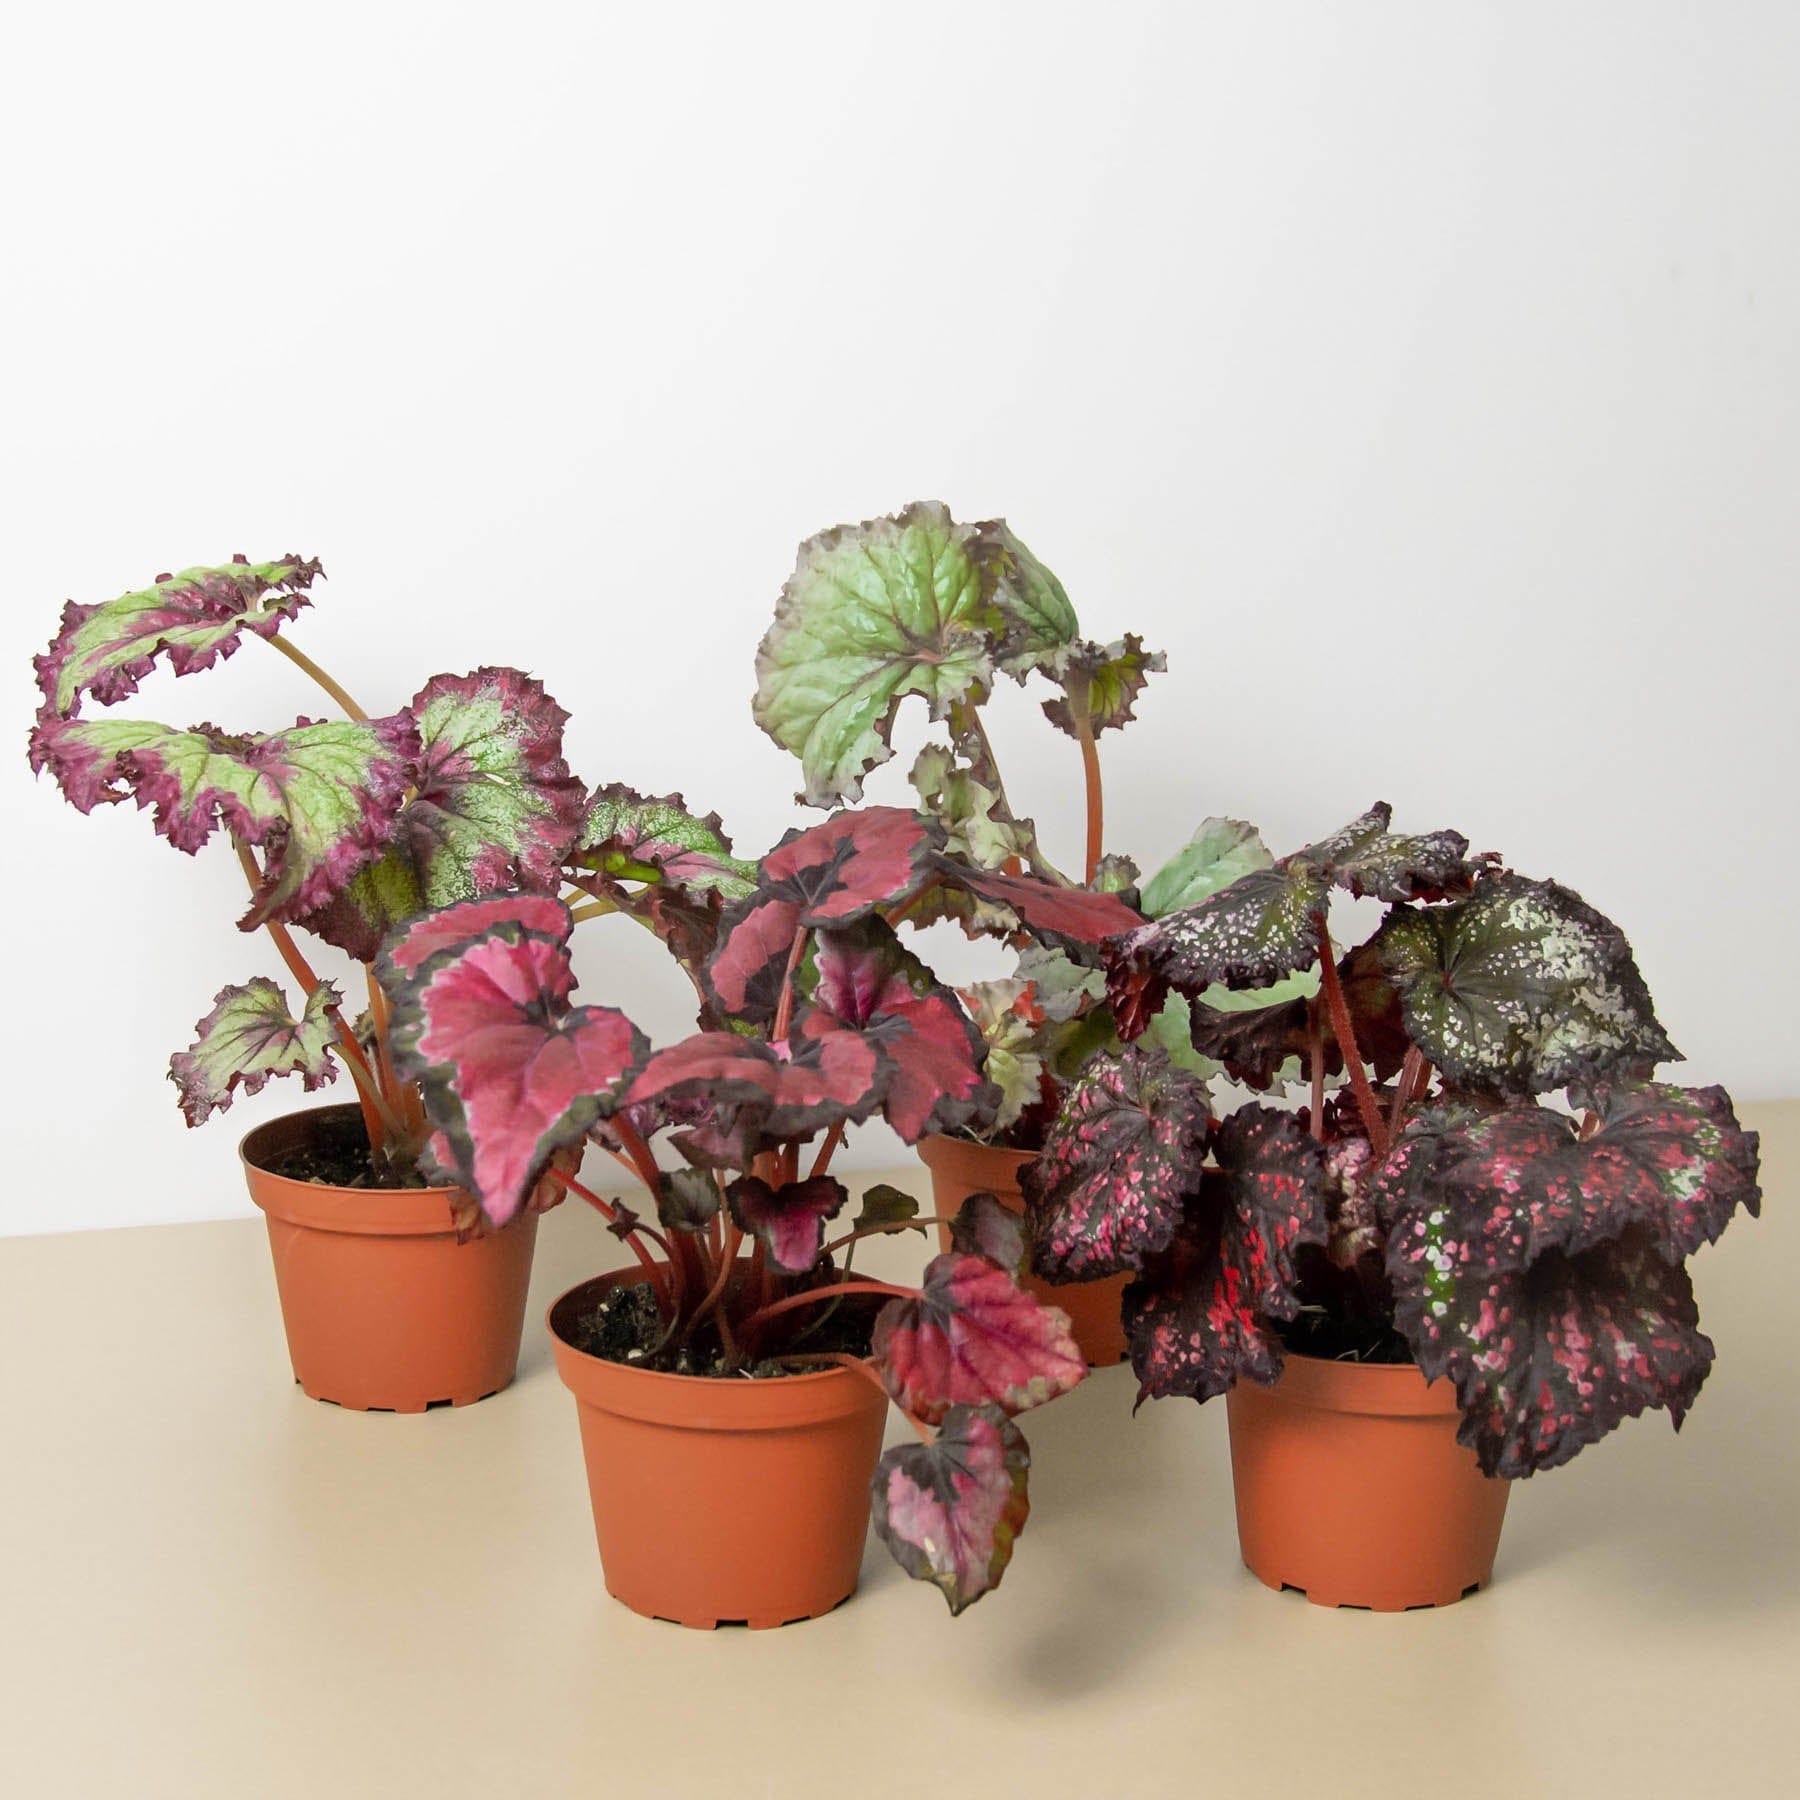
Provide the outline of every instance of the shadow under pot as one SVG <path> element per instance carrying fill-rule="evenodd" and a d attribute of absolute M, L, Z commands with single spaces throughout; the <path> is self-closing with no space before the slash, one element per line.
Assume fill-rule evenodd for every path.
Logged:
<path fill-rule="evenodd" d="M 295 1378 L 309 1396 L 353 1409 L 412 1413 L 478 1401 L 509 1385 L 516 1372 L 537 1222 L 536 1213 L 525 1213 L 500 1231 L 459 1242 L 452 1221 L 453 1187 L 385 1189 L 333 1186 L 279 1172 L 298 1156 L 367 1146 L 360 1111 L 352 1104 L 284 1115 L 249 1132 L 239 1147 L 252 1200 L 265 1215 L 286 1337 Z"/>
<path fill-rule="evenodd" d="M 1227 1404 L 1238 1532 L 1243 1561 L 1268 1587 L 1300 1589 L 1313 1604 L 1397 1611 L 1451 1603 L 1490 1582 L 1511 1483 L 1482 1475 L 1473 1450 L 1455 1441 L 1461 1416 L 1449 1381 L 1427 1383 L 1415 1366 L 1335 1362 L 1287 1353 L 1281 1377 L 1270 1388 L 1244 1380 L 1229 1390 Z"/>
<path fill-rule="evenodd" d="M 1035 1158 L 1035 1152 L 1013 1150 L 949 1136 L 924 1136 L 916 1147 L 931 1176 L 934 1198 L 933 1211 L 941 1218 L 953 1218 L 967 1199 L 977 1192 L 990 1192 L 1007 1210 L 1022 1215 L 1026 1207 L 1019 1185 L 1019 1172 Z M 1090 1367 L 1111 1366 L 1124 1360 L 1127 1346 L 1121 1319 L 1121 1301 L 1129 1276 L 1122 1275 L 1084 1283 L 1054 1284 L 1027 1275 L 1022 1284 L 1033 1297 L 1068 1314 L 1076 1343 Z M 937 1227 L 940 1249 L 950 1248 L 949 1228 L 942 1224 Z"/>
<path fill-rule="evenodd" d="M 874 1382 L 847 1368 L 764 1379 L 713 1378 L 645 1370 L 575 1348 L 576 1324 L 612 1289 L 644 1279 L 635 1266 L 579 1284 L 558 1298 L 547 1315 L 558 1372 L 576 1400 L 597 1541 L 607 1591 L 636 1613 L 702 1630 L 729 1623 L 768 1628 L 829 1613 L 855 1590 L 865 1547 L 872 1477 L 883 1439 L 887 1398 Z"/>

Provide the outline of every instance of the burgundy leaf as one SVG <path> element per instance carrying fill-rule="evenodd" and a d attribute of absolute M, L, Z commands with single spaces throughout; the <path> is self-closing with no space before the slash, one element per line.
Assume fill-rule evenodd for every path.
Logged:
<path fill-rule="evenodd" d="M 1214 1147 L 1219 1169 L 1208 1172 L 1169 1249 L 1146 1262 L 1142 1274 L 1125 1291 L 1122 1315 L 1142 1399 L 1184 1394 L 1201 1401 L 1226 1391 L 1242 1377 L 1272 1383 L 1283 1363 L 1272 1325 L 1297 1313 L 1295 1254 L 1300 1246 L 1325 1242 L 1323 1147 L 1307 1137 L 1294 1115 L 1251 1104 L 1222 1122 Z"/>
<path fill-rule="evenodd" d="M 1687 1270 L 1662 1260 L 1650 1231 L 1640 1227 L 1572 1256 L 1551 1248 L 1525 1269 L 1498 1266 L 1489 1256 L 1489 1239 L 1468 1235 L 1450 1212 L 1414 1213 L 1389 1239 L 1388 1268 L 1396 1299 L 1396 1319 L 1427 1379 L 1450 1378 L 1465 1416 L 1458 1440 L 1473 1447 L 1485 1474 L 1515 1478 L 1560 1465 L 1631 1417 L 1651 1408 L 1666 1408 L 1678 1428 L 1710 1369 L 1714 1347 L 1701 1331 Z"/>
<path fill-rule="evenodd" d="M 720 924 L 717 947 L 704 967 L 703 982 L 709 999 L 725 1018 L 738 1019 L 766 1030 L 776 1017 L 783 981 L 787 976 L 796 933 L 802 929 L 798 902 L 763 892 L 730 907 Z"/>
<path fill-rule="evenodd" d="M 241 557 L 226 566 L 192 568 L 172 576 L 159 576 L 152 587 L 97 605 L 66 604 L 57 636 L 46 653 L 33 659 L 46 717 L 72 719 L 84 695 L 107 707 L 129 696 L 163 656 L 177 677 L 202 670 L 233 654 L 244 631 L 269 639 L 311 601 L 308 588 L 323 575 L 318 561 L 291 555 L 274 563 L 250 564 Z"/>
<path fill-rule="evenodd" d="M 720 1210 L 720 1195 L 717 1182 L 709 1172 L 694 1167 L 661 1174 L 657 1198 L 659 1221 L 670 1230 L 692 1232 L 704 1229 Z"/>
<path fill-rule="evenodd" d="M 876 1317 L 872 1351 L 887 1390 L 904 1410 L 927 1423 L 938 1422 L 953 1406 L 991 1403 L 1018 1414 L 1068 1391 L 1083 1379 L 1087 1366 L 1070 1332 L 1067 1315 L 1034 1299 L 1006 1271 L 982 1257 L 951 1252 L 935 1257 L 927 1266 L 919 1299 L 891 1299 Z"/>
<path fill-rule="evenodd" d="M 986 903 L 1008 910 L 1032 936 L 1076 953 L 1095 949 L 1143 925 L 1142 917 L 1117 894 L 1062 887 L 1032 877 L 975 869 L 944 856 L 936 860 L 937 879 L 953 887 L 959 887 Z"/>
<path fill-rule="evenodd" d="M 440 1136 L 432 1154 L 477 1198 L 490 1224 L 502 1225 L 520 1208 L 555 1150 L 578 1142 L 621 1097 L 649 1051 L 646 1040 L 622 1013 L 603 1007 L 571 1008 L 567 999 L 575 984 L 565 943 L 501 922 L 401 974 L 390 957 L 386 963 L 395 1010 L 390 1039 L 397 1070 L 420 1083 L 427 1114 Z"/>
<path fill-rule="evenodd" d="M 1132 1047 L 1118 1057 L 1096 1057 L 1070 1091 L 1037 1159 L 1023 1168 L 1020 1182 L 1028 1207 L 1034 1273 L 1053 1281 L 1092 1280 L 1135 1267 L 1170 1244 L 1181 1221 L 1184 1197 L 1196 1191 L 1213 1123 L 1207 1088 L 1197 1076 L 1172 1064 L 1161 1052 Z"/>
<path fill-rule="evenodd" d="M 794 1025 L 794 1039 L 801 1046 L 847 1036 L 859 1038 L 878 1052 L 880 1101 L 883 1115 L 907 1144 L 928 1132 L 957 1129 L 991 1116 L 999 1095 L 981 1074 L 982 1041 L 979 1031 L 955 997 L 908 955 L 884 921 L 871 919 L 853 931 L 821 933 L 813 1005 L 802 1010 Z"/>
<path fill-rule="evenodd" d="M 393 935 L 384 948 L 378 969 L 383 981 L 392 986 L 421 967 L 430 957 L 482 938 L 493 926 L 514 925 L 519 931 L 563 941 L 573 928 L 567 906 L 552 896 L 532 894 L 515 894 L 464 902 L 419 916 Z"/>
<path fill-rule="evenodd" d="M 878 1463 L 870 1486 L 873 1529 L 909 1576 L 933 1582 L 943 1592 L 954 1616 L 999 1584 L 1029 1513 L 1027 1478 L 1030 1452 L 1018 1427 L 995 1406 L 955 1407 L 946 1413 L 937 1440 L 929 1445 L 909 1443 L 886 1451 Z"/>
<path fill-rule="evenodd" d="M 1028 1249 L 1023 1215 L 1003 1205 L 992 1193 L 978 1192 L 965 1198 L 949 1227 L 951 1249 L 965 1255 L 984 1257 L 1016 1278 L 1024 1274 Z"/>
<path fill-rule="evenodd" d="M 913 892 L 922 879 L 921 861 L 936 845 L 933 829 L 920 815 L 891 806 L 839 812 L 818 827 L 789 833 L 763 861 L 761 879 L 765 891 L 799 904 L 801 922 L 809 927 L 845 925 Z"/>
<path fill-rule="evenodd" d="M 847 1189 L 827 1175 L 788 1183 L 775 1190 L 754 1174 L 734 1180 L 725 1194 L 734 1222 L 764 1244 L 773 1265 L 795 1275 L 812 1269 L 822 1249 L 824 1222 L 836 1216 L 848 1199 Z"/>

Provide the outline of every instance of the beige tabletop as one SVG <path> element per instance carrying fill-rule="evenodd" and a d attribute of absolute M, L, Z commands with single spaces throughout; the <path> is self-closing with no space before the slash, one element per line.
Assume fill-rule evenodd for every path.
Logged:
<path fill-rule="evenodd" d="M 540 1316 L 547 1299 L 618 1253 L 593 1216 L 568 1205 L 545 1221 L 519 1381 L 479 1406 L 412 1416 L 358 1414 L 306 1400 L 288 1378 L 264 1236 L 254 1220 L 0 1241 L 0 1557 L 0 1795 L 43 1797 L 631 1796 L 633 1800 L 822 1796 L 1499 1795 L 1752 1795 L 1800 1792 L 1800 1461 L 1793 1370 L 1800 1241 L 1800 1101 L 1745 1110 L 1765 1135 L 1765 1218 L 1741 1221 L 1694 1265 L 1719 1364 L 1679 1438 L 1661 1416 L 1632 1423 L 1571 1466 L 1515 1491 L 1492 1589 L 1448 1609 L 1399 1615 L 1327 1611 L 1262 1588 L 1236 1560 L 1223 1407 L 1165 1401 L 1132 1418 L 1130 1372 L 1111 1369 L 1025 1423 L 1035 1451 L 1032 1517 L 1002 1588 L 958 1620 L 871 1544 L 860 1593 L 830 1617 L 769 1632 L 694 1632 L 632 1616 L 602 1590 L 570 1400 L 553 1373 Z M 912 1238 L 882 1248 L 891 1273 L 919 1260 Z"/>

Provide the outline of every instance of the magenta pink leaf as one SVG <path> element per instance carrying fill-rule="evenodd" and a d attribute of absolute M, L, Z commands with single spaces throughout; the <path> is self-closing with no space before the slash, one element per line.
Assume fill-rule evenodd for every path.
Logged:
<path fill-rule="evenodd" d="M 381 978 L 391 985 L 414 972 L 433 956 L 479 939 L 495 926 L 512 925 L 525 933 L 564 941 L 573 927 L 566 905 L 552 896 L 537 894 L 511 894 L 459 903 L 417 917 L 393 935 L 383 949 L 380 966 Z"/>
<path fill-rule="evenodd" d="M 912 893 L 923 880 L 922 862 L 938 845 L 932 826 L 917 814 L 891 806 L 840 812 L 817 827 L 790 833 L 762 860 L 761 879 L 765 891 L 798 904 L 801 923 L 811 927 L 845 925 Z"/>
<path fill-rule="evenodd" d="M 729 908 L 719 928 L 717 947 L 704 967 L 703 982 L 709 999 L 725 1018 L 741 1020 L 766 1030 L 776 1016 L 783 981 L 787 977 L 796 934 L 801 930 L 799 902 L 768 893 L 760 893 Z"/>
<path fill-rule="evenodd" d="M 565 942 L 529 933 L 517 923 L 500 922 L 401 972 L 393 955 L 383 961 L 395 1008 L 390 1040 L 397 1070 L 420 1083 L 428 1117 L 439 1134 L 432 1153 L 477 1199 L 490 1224 L 502 1225 L 519 1209 L 555 1151 L 579 1142 L 618 1102 L 648 1054 L 648 1043 L 624 1015 L 610 1008 L 569 1006 L 574 981 Z"/>
<path fill-rule="evenodd" d="M 335 1078 L 336 1068 L 328 1051 L 336 1033 L 329 1012 L 341 1003 L 341 993 L 330 983 L 321 983 L 308 994 L 299 1020 L 290 1015 L 287 998 L 274 981 L 258 976 L 244 984 L 221 989 L 210 1012 L 196 1024 L 196 1043 L 171 1058 L 169 1077 L 178 1087 L 181 1108 L 190 1126 L 200 1125 L 213 1111 L 227 1109 L 236 1090 L 255 1095 L 272 1076 L 300 1074 L 305 1091 L 313 1091 Z"/>
<path fill-rule="evenodd" d="M 816 1264 L 823 1244 L 823 1225 L 840 1211 L 848 1199 L 847 1189 L 828 1175 L 787 1183 L 775 1190 L 755 1174 L 738 1178 L 727 1190 L 726 1198 L 735 1224 L 764 1243 L 771 1261 L 782 1272 L 803 1274 Z"/>
<path fill-rule="evenodd" d="M 1087 1366 L 1072 1336 L 1067 1315 L 1034 1299 L 1003 1269 L 983 1257 L 949 1251 L 928 1263 L 919 1298 L 890 1300 L 876 1318 L 872 1351 L 887 1389 L 903 1409 L 930 1424 L 943 1418 L 952 1406 L 993 1403 L 1011 1414 L 1030 1409 L 1072 1389 L 1084 1378 Z"/>
<path fill-rule="evenodd" d="M 323 573 L 317 561 L 294 556 L 270 563 L 250 564 L 241 557 L 224 566 L 190 568 L 177 575 L 159 575 L 152 586 L 99 605 L 66 604 L 58 634 L 47 652 L 34 659 L 45 717 L 72 719 L 84 695 L 107 707 L 130 695 L 163 656 L 177 677 L 201 670 L 233 654 L 245 630 L 269 640 L 311 600 L 307 589 Z"/>
<path fill-rule="evenodd" d="M 1027 1485 L 1030 1451 L 1016 1425 L 996 1406 L 950 1408 L 934 1444 L 903 1444 L 887 1451 L 878 1462 L 870 1489 L 874 1530 L 909 1576 L 933 1582 L 944 1594 L 954 1616 L 999 1584 L 1030 1511 Z"/>
<path fill-rule="evenodd" d="M 1021 1183 L 1029 1211 L 1034 1273 L 1050 1281 L 1096 1280 L 1137 1266 L 1169 1245 L 1181 1223 L 1185 1198 L 1197 1191 L 1213 1122 L 1206 1083 L 1159 1052 L 1133 1048 L 1116 1057 L 1095 1057 L 1070 1091 L 1037 1159 L 1022 1170 Z"/>
<path fill-rule="evenodd" d="M 1076 952 L 1095 949 L 1142 926 L 1142 917 L 1117 894 L 1062 887 L 1028 876 L 979 870 L 941 856 L 936 863 L 938 877 L 950 886 L 962 888 L 980 900 L 1011 913 L 1031 936 Z"/>

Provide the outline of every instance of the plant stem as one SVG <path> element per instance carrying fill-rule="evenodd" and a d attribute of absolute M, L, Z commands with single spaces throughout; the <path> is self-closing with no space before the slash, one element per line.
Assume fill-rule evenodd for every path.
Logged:
<path fill-rule="evenodd" d="M 978 708 L 971 702 L 965 700 L 952 703 L 950 718 L 952 733 L 965 747 L 972 750 L 971 769 L 978 780 L 996 795 L 993 812 L 1010 824 L 1021 825 L 1011 806 L 993 747 Z M 1044 854 L 1033 825 L 1025 860 L 1039 877 L 1065 887 L 1074 887 L 1074 883 L 1053 866 Z"/>
<path fill-rule="evenodd" d="M 657 1261 L 632 1232 L 624 1239 L 648 1273 L 667 1317 L 674 1317 L 674 1301 L 668 1282 L 664 1279 L 665 1267 Z M 545 1171 L 565 1192 L 574 1194 L 594 1208 L 610 1224 L 615 1223 L 618 1215 L 614 1207 L 574 1178 L 551 1166 Z"/>
<path fill-rule="evenodd" d="M 361 722 L 366 721 L 369 716 L 341 685 L 306 654 L 295 647 L 284 637 L 278 635 L 265 641 L 303 671 L 328 693 L 351 720 Z"/>
<path fill-rule="evenodd" d="M 1336 966 L 1328 926 L 1323 913 L 1315 913 L 1314 920 L 1320 947 L 1322 990 L 1364 1127 L 1376 1158 L 1385 1155 L 1388 1141 L 1386 1128 L 1356 1040 L 1353 1025 Z"/>
<path fill-rule="evenodd" d="M 1390 1141 L 1398 1135 L 1405 1112 L 1412 1103 L 1423 1073 L 1428 1080 L 1425 1055 L 1416 1045 L 1409 1045 L 1402 1067 L 1396 1082 L 1396 1090 L 1389 1116 L 1389 1129 Z"/>
<path fill-rule="evenodd" d="M 635 1171 L 648 1189 L 654 1201 L 660 1186 L 660 1171 L 646 1142 L 621 1111 L 613 1115 L 607 1122 L 619 1139 Z"/>
<path fill-rule="evenodd" d="M 920 1290 L 880 1281 L 861 1280 L 832 1283 L 775 1300 L 759 1308 L 745 1323 L 745 1333 L 753 1332 L 778 1315 L 803 1305 L 838 1300 L 856 1295 L 882 1296 L 915 1299 L 920 1298 Z"/>
<path fill-rule="evenodd" d="M 771 1036 L 771 1042 L 780 1043 L 786 1040 L 791 1023 L 794 1003 L 793 977 L 804 952 L 809 933 L 806 927 L 802 926 L 795 931 L 785 968 Z"/>
<path fill-rule="evenodd" d="M 381 1094 L 379 1083 L 338 1006 L 331 1006 L 326 1012 L 338 1035 L 338 1048 L 356 1086 L 373 1159 L 385 1146 L 389 1136 L 402 1134 L 401 1122 L 388 1107 Z M 293 977 L 308 996 L 322 984 L 284 925 L 268 919 L 264 926 Z M 235 836 L 232 842 L 253 894 L 260 889 L 264 875 L 249 847 Z"/>
<path fill-rule="evenodd" d="M 821 1256 L 873 1235 L 887 1235 L 933 1225 L 951 1225 L 955 1222 L 953 1216 L 927 1215 L 860 1227 L 822 1245 Z"/>
<path fill-rule="evenodd" d="M 832 1124 L 814 1159 L 808 1179 L 817 1179 L 826 1173 L 833 1155 L 843 1140 L 845 1129 L 845 1121 L 839 1120 Z"/>
<path fill-rule="evenodd" d="M 1077 738 L 1082 753 L 1086 802 L 1086 824 L 1085 883 L 1091 885 L 1095 878 L 1103 851 L 1104 807 L 1100 763 L 1090 718 L 1085 708 L 1076 709 L 1072 706 Z"/>
<path fill-rule="evenodd" d="M 1323 1036 L 1323 1020 L 1317 998 L 1308 1005 L 1308 1055 L 1311 1090 L 1310 1101 L 1310 1133 L 1315 1141 L 1324 1141 L 1324 1119 L 1323 1115 L 1325 1074 Z"/>

